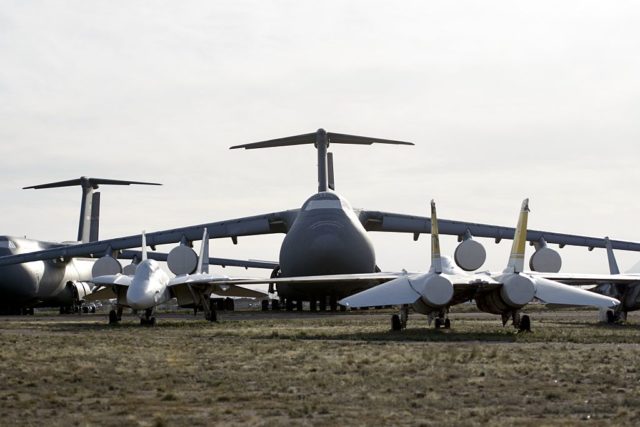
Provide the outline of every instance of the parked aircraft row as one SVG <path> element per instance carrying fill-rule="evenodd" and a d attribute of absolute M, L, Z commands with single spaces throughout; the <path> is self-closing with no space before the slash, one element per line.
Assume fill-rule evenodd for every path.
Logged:
<path fill-rule="evenodd" d="M 392 316 L 392 329 L 399 330 L 406 327 L 410 304 L 417 313 L 427 314 L 430 323 L 435 317 L 435 328 L 442 326 L 448 328 L 450 324 L 447 314 L 452 305 L 474 300 L 480 311 L 501 315 L 504 326 L 510 318 L 516 327 L 527 332 L 531 327 L 529 315 L 521 315 L 522 308 L 535 299 L 550 304 L 558 304 L 576 306 L 591 306 L 604 309 L 614 309 L 621 303 L 617 299 L 567 285 L 547 278 L 544 273 L 525 273 L 524 268 L 524 259 L 526 244 L 527 222 L 529 210 L 527 198 L 522 205 L 510 256 L 507 266 L 502 272 L 484 272 L 469 274 L 456 267 L 449 258 L 442 257 L 440 253 L 438 226 L 435 203 L 431 201 L 431 222 L 432 256 L 431 267 L 427 272 L 415 274 L 405 274 L 393 280 L 343 299 L 339 303 L 352 307 L 364 307 L 391 304 L 401 306 L 400 315 Z"/>
<path fill-rule="evenodd" d="M 78 242 L 49 242 L 5 235 L 0 237 L 0 255 L 10 261 L 0 266 L 0 314 L 33 314 L 34 307 L 60 307 L 61 312 L 69 312 L 77 308 L 94 287 L 90 280 L 94 276 L 106 274 L 120 267 L 120 263 L 113 257 L 105 257 L 97 261 L 88 257 L 54 257 L 39 261 L 11 261 L 17 255 L 30 253 L 42 250 L 58 249 L 78 244 Z M 82 189 L 82 195 L 77 240 L 83 243 L 97 241 L 99 236 L 100 204 L 100 192 L 95 191 L 102 185 L 129 185 L 133 184 L 152 185 L 161 185 L 156 183 L 82 177 L 77 179 L 25 187 L 25 189 L 45 189 L 79 185 Z M 237 260 L 221 258 L 210 258 L 209 263 L 215 265 L 273 269 L 278 265 L 274 262 Z M 134 264 L 140 259 L 140 251 L 123 250 L 116 253 L 119 259 L 131 259 Z M 167 261 L 168 255 L 161 253 L 149 253 L 148 257 L 160 261 Z"/>
<path fill-rule="evenodd" d="M 328 299 L 332 308 L 336 309 L 338 300 L 397 277 L 383 277 L 376 260 L 374 248 L 368 235 L 369 231 L 378 231 L 412 233 L 415 240 L 423 233 L 429 233 L 433 225 L 431 218 L 386 212 L 352 208 L 349 202 L 335 191 L 331 156 L 328 150 L 330 144 L 348 144 L 369 145 L 375 143 L 402 145 L 413 145 L 406 142 L 326 132 L 321 128 L 317 132 L 255 143 L 231 147 L 249 149 L 279 147 L 303 144 L 315 144 L 318 160 L 318 191 L 306 200 L 301 208 L 147 233 L 145 237 L 148 246 L 179 243 L 167 256 L 172 272 L 178 276 L 195 273 L 195 263 L 171 262 L 172 259 L 197 258 L 191 248 L 193 241 L 201 240 L 205 230 L 214 238 L 230 238 L 237 244 L 238 237 L 274 233 L 285 233 L 277 264 L 273 269 L 270 282 L 276 284 L 273 288 L 288 308 L 307 300 L 311 303 Z M 141 247 L 142 235 L 131 236 L 38 248 L 34 247 L 27 251 L 13 249 L 4 252 L 11 255 L 0 257 L 0 267 L 26 263 L 37 263 L 44 272 L 54 264 L 60 269 L 74 268 L 74 258 L 80 257 L 99 258 L 92 268 L 101 275 L 116 275 L 124 272 L 116 258 L 131 253 L 126 250 Z M 515 230 L 508 227 L 440 219 L 438 226 L 440 234 L 456 235 L 461 242 L 454 255 L 455 262 L 464 271 L 474 271 L 481 267 L 486 257 L 484 249 L 473 237 L 489 237 L 499 242 L 503 239 L 514 239 Z M 606 239 L 542 231 L 529 230 L 522 241 L 534 244 L 537 249 L 529 263 L 534 271 L 559 271 L 561 258 L 547 244 L 583 246 L 589 248 L 606 247 Z M 640 243 L 609 240 L 612 249 L 640 251 Z M 344 280 L 340 277 L 346 274 L 361 276 L 359 280 Z M 333 280 L 314 281 L 316 276 L 333 276 Z M 0 281 L 0 292 L 4 292 L 5 286 Z"/>

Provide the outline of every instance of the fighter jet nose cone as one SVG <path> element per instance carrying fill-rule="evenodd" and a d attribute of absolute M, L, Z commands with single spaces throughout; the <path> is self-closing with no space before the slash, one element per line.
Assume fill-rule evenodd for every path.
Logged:
<path fill-rule="evenodd" d="M 144 289 L 139 289 L 147 287 L 138 285 L 129 287 L 127 294 L 127 302 L 130 307 L 134 309 L 144 309 L 153 307 L 155 305 L 154 294 L 150 292 L 145 292 Z"/>

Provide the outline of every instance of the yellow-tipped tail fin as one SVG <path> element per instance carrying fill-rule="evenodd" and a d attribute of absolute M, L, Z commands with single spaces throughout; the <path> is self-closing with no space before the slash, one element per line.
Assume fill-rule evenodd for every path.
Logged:
<path fill-rule="evenodd" d="M 431 252 L 431 270 L 436 273 L 442 273 L 442 265 L 440 249 L 438 225 L 435 200 L 431 200 L 431 241 L 432 245 Z"/>
<path fill-rule="evenodd" d="M 529 213 L 529 200 L 527 197 L 522 203 L 517 226 L 515 232 L 509 261 L 505 272 L 509 272 L 518 273 L 524 271 L 524 258 L 526 245 L 528 213 Z"/>

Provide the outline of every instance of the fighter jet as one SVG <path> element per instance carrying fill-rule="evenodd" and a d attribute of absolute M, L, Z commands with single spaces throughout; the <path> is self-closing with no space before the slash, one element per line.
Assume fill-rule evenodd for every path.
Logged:
<path fill-rule="evenodd" d="M 622 303 L 614 309 L 603 308 L 600 312 L 599 320 L 603 322 L 612 323 L 625 322 L 627 318 L 628 312 L 633 311 L 640 310 L 640 274 L 630 272 L 621 274 L 613 251 L 610 239 L 607 237 L 604 238 L 607 252 L 610 274 L 573 274 L 559 273 L 547 275 L 555 280 L 564 283 L 585 288 L 592 292 L 619 299 Z"/>
<path fill-rule="evenodd" d="M 529 274 L 523 271 L 529 208 L 527 198 L 522 204 L 508 265 L 504 271 L 496 273 L 483 273 L 469 274 L 455 267 L 449 258 L 441 257 L 435 202 L 431 201 L 431 214 L 432 258 L 431 267 L 428 272 L 415 274 L 404 274 L 400 277 L 346 298 L 338 302 L 349 307 L 379 306 L 392 304 L 401 306 L 400 314 L 392 315 L 392 330 L 399 330 L 406 327 L 410 304 L 417 313 L 427 314 L 430 323 L 435 317 L 435 327 L 450 327 L 450 320 L 446 317 L 450 306 L 474 299 L 480 311 L 501 315 L 504 326 L 510 318 L 514 326 L 523 331 L 530 331 L 531 326 L 529 315 L 521 315 L 521 311 L 527 304 L 536 299 L 546 303 L 579 306 L 590 306 L 608 309 L 614 309 L 621 302 L 614 298 L 597 294 L 551 280 L 540 275 Z"/>
<path fill-rule="evenodd" d="M 195 274 L 186 274 L 172 278 L 162 269 L 157 261 L 147 257 L 147 246 L 145 234 L 142 234 L 142 261 L 136 266 L 133 275 L 116 274 L 95 277 L 89 280 L 97 286 L 96 290 L 87 296 L 87 301 L 98 300 L 115 299 L 115 307 L 109 313 L 109 324 L 119 323 L 122 317 L 123 308 L 129 307 L 141 313 L 140 320 L 141 325 L 155 325 L 156 320 L 153 315 L 155 307 L 177 297 L 178 305 L 195 309 L 202 308 L 208 321 L 216 321 L 217 317 L 214 304 L 211 304 L 211 293 L 220 296 L 262 298 L 268 297 L 268 294 L 242 286 L 224 283 L 229 277 L 222 275 L 209 273 L 208 253 L 209 239 L 206 229 L 202 239 L 201 250 Z"/>
<path fill-rule="evenodd" d="M 318 189 L 299 208 L 148 233 L 147 242 L 151 245 L 181 243 L 172 252 L 191 245 L 193 241 L 200 239 L 205 227 L 209 230 L 211 238 L 230 238 L 236 244 L 239 237 L 275 233 L 286 233 L 279 251 L 279 266 L 272 271 L 272 277 L 287 277 L 352 274 L 367 275 L 381 271 L 376 259 L 374 247 L 368 235 L 370 231 L 411 233 L 416 241 L 420 234 L 429 232 L 431 225 L 429 217 L 415 216 L 363 209 L 354 209 L 347 200 L 336 192 L 328 150 L 331 145 L 350 144 L 365 145 L 378 144 L 413 145 L 407 142 L 327 132 L 320 128 L 317 132 L 231 147 L 249 149 L 311 145 L 316 146 L 318 162 Z M 467 272 L 479 269 L 486 258 L 485 249 L 473 237 L 487 237 L 499 242 L 503 239 L 513 239 L 514 228 L 440 219 L 440 233 L 457 236 L 460 242 L 454 257 L 456 264 Z M 287 309 L 302 308 L 302 301 L 309 301 L 312 307 L 319 301 L 321 309 L 328 301 L 332 309 L 336 309 L 338 300 L 381 282 L 365 280 L 358 281 L 339 281 L 310 284 L 306 281 L 279 283 L 274 287 Z M 91 254 L 105 258 L 113 257 L 114 251 L 139 247 L 141 235 L 128 236 L 8 257 L 0 257 L 0 265 L 62 257 L 69 258 Z M 589 247 L 604 247 L 604 239 L 542 231 L 529 230 L 525 239 L 538 247 L 530 262 L 536 271 L 558 271 L 560 256 L 546 244 L 571 245 Z M 613 248 L 624 250 L 640 251 L 640 243 L 612 241 Z M 186 272 L 178 268 L 174 273 L 181 274 Z"/>

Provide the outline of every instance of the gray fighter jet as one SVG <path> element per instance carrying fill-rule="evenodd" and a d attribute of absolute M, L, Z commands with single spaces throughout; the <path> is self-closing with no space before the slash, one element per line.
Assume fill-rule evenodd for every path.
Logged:
<path fill-rule="evenodd" d="M 345 274 L 363 274 L 364 281 L 325 283 L 300 282 L 279 283 L 275 289 L 288 308 L 302 307 L 302 301 L 309 301 L 313 310 L 319 301 L 321 310 L 329 302 L 332 309 L 337 308 L 337 300 L 368 288 L 381 282 L 366 280 L 367 275 L 379 271 L 372 242 L 367 233 L 371 231 L 412 233 L 415 241 L 421 233 L 429 233 L 431 225 L 428 217 L 352 208 L 347 200 L 335 192 L 329 150 L 330 144 L 346 144 L 369 145 L 376 143 L 404 145 L 414 145 L 406 142 L 327 132 L 320 128 L 317 132 L 231 147 L 249 149 L 280 147 L 305 144 L 314 145 L 317 151 L 318 163 L 318 191 L 306 200 L 300 208 L 149 233 L 145 237 L 150 246 L 181 242 L 174 250 L 190 245 L 192 241 L 201 239 L 204 228 L 208 229 L 211 238 L 231 238 L 236 244 L 238 237 L 275 233 L 286 233 L 279 254 L 279 265 L 272 273 L 272 277 L 282 277 Z M 456 235 L 461 242 L 454 255 L 455 262 L 464 270 L 471 271 L 480 267 L 486 258 L 484 249 L 473 237 L 492 237 L 497 243 L 504 239 L 513 239 L 515 228 L 440 219 L 440 234 Z M 111 257 L 115 251 L 138 247 L 142 237 L 138 234 L 130 236 L 0 258 L 0 265 L 61 257 L 66 258 L 91 255 Z M 582 246 L 590 248 L 605 247 L 605 239 L 542 231 L 528 230 L 526 240 L 537 246 L 530 262 L 531 269 L 539 271 L 558 271 L 560 264 L 559 255 L 546 244 Z M 613 248 L 621 250 L 640 251 L 640 243 L 611 241 Z M 179 269 L 172 272 L 179 274 L 188 273 Z"/>

